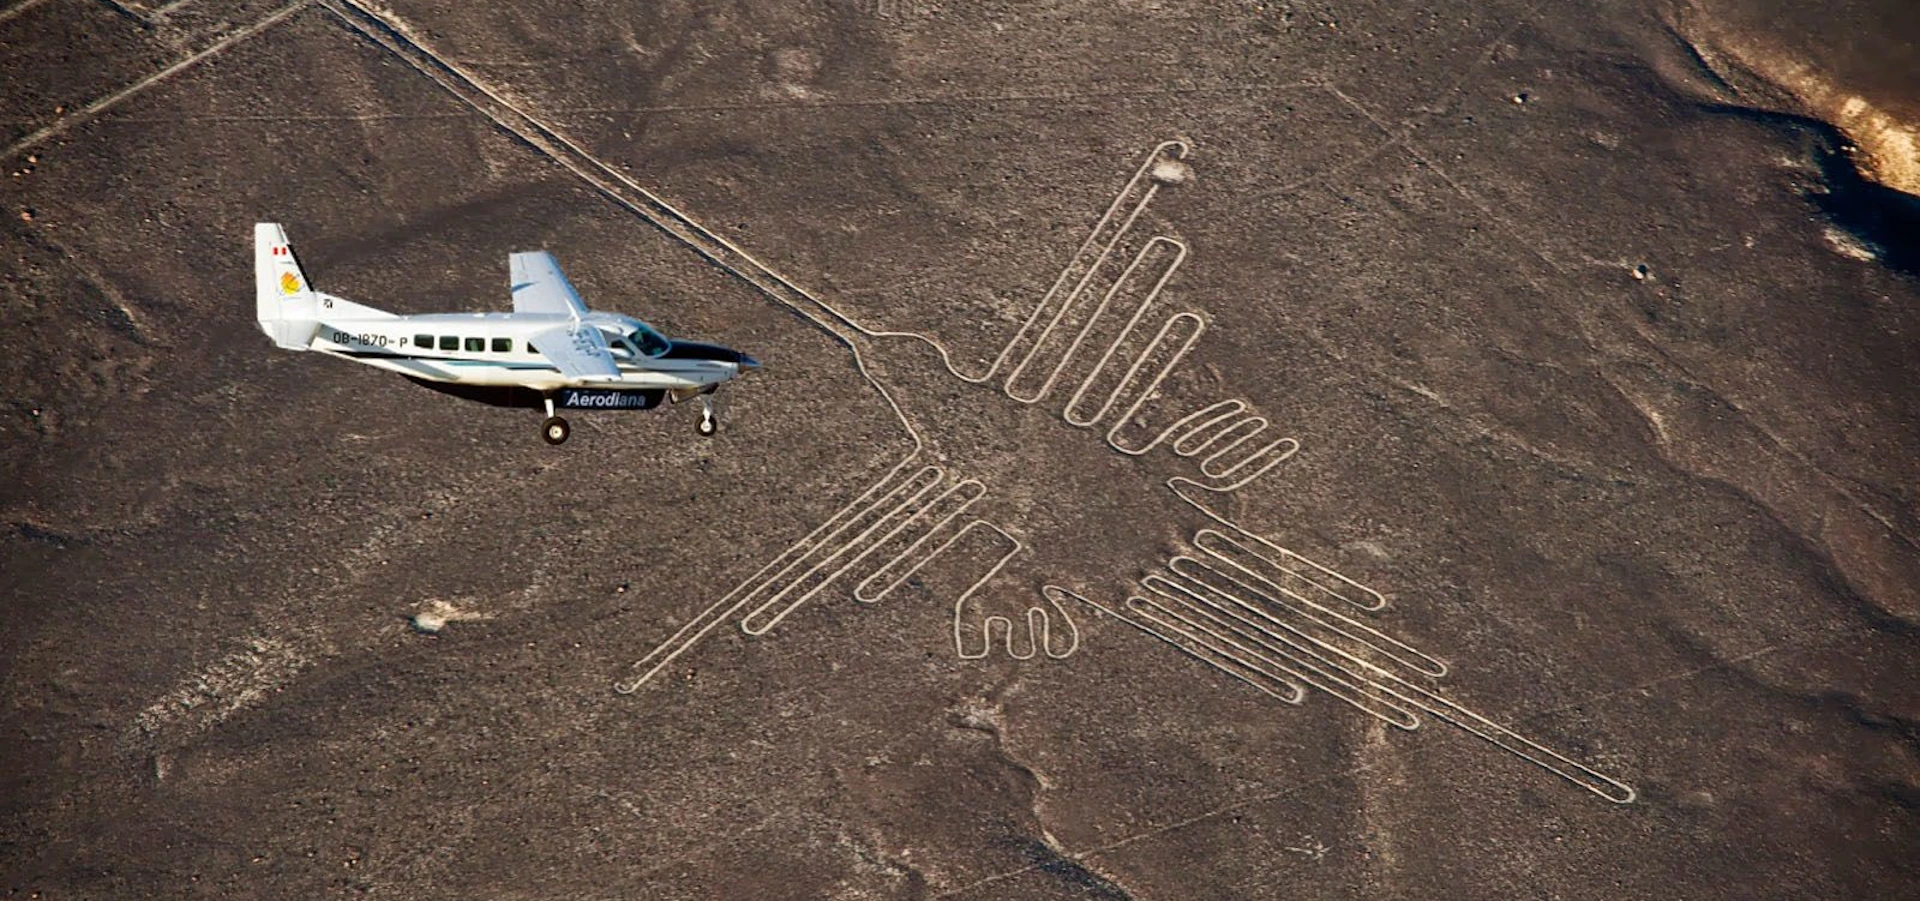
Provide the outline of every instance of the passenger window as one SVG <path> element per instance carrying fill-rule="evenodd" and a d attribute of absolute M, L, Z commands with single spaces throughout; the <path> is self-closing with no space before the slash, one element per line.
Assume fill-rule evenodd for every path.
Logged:
<path fill-rule="evenodd" d="M 416 347 L 426 349 L 432 349 L 434 346 L 434 336 L 430 335 L 415 335 L 413 340 Z"/>
<path fill-rule="evenodd" d="M 457 350 L 459 346 L 459 338 L 456 336 L 446 336 L 444 335 L 439 337 L 438 349 L 445 351 L 450 351 Z"/>
<path fill-rule="evenodd" d="M 511 352 L 512 348 L 512 343 L 511 339 L 505 338 L 493 338 L 491 344 L 492 352 L 501 353 Z"/>
<path fill-rule="evenodd" d="M 465 350 L 468 352 L 481 352 L 485 350 L 485 339 L 475 337 L 465 339 Z"/>

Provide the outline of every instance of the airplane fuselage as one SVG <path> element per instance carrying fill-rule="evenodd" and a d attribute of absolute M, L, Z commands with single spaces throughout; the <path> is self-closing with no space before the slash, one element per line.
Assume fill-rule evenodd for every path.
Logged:
<path fill-rule="evenodd" d="M 696 342 L 669 340 L 669 347 L 653 357 L 622 347 L 614 353 L 620 379 L 578 380 L 565 378 L 557 366 L 528 343 L 531 336 L 571 321 L 568 317 L 502 313 L 404 315 L 377 319 L 325 319 L 309 348 L 428 382 L 495 387 L 519 387 L 545 392 L 568 388 L 689 393 L 730 380 L 740 374 L 739 355 L 729 349 Z"/>

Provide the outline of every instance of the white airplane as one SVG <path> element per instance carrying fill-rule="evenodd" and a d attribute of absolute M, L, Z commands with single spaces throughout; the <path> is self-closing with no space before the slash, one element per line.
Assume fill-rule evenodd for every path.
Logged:
<path fill-rule="evenodd" d="M 542 436 L 550 445 L 565 442 L 571 430 L 555 409 L 640 410 L 697 397 L 703 402 L 699 434 L 711 437 L 718 429 L 711 396 L 719 386 L 760 365 L 752 357 L 730 348 L 667 338 L 643 322 L 625 315 L 590 311 L 548 252 L 515 252 L 508 257 L 514 312 L 395 315 L 314 290 L 301 270 L 280 224 L 258 223 L 255 232 L 257 315 L 259 326 L 282 349 L 316 351 L 393 371 L 429 388 L 497 406 L 545 408 Z"/>

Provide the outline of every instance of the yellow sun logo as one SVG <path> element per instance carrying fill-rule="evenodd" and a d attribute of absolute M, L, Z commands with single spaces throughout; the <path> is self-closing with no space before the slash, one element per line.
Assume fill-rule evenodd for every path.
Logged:
<path fill-rule="evenodd" d="M 299 293 L 301 289 L 300 279 L 292 272 L 286 272 L 281 275 L 280 284 L 284 293 L 290 295 Z"/>

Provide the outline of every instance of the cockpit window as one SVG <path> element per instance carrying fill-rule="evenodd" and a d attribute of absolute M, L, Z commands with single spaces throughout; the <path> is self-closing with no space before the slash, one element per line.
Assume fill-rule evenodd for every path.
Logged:
<path fill-rule="evenodd" d="M 638 357 L 647 358 L 658 357 L 669 349 L 671 342 L 655 330 L 643 323 L 636 323 L 637 327 L 623 331 L 612 328 L 603 328 L 602 333 L 606 340 L 610 354 L 617 360 L 631 360 Z"/>
<path fill-rule="evenodd" d="M 656 357 L 664 353 L 669 349 L 670 343 L 666 338 L 645 324 L 640 324 L 636 329 L 626 335 L 626 340 L 632 344 L 641 354 L 647 357 Z"/>

